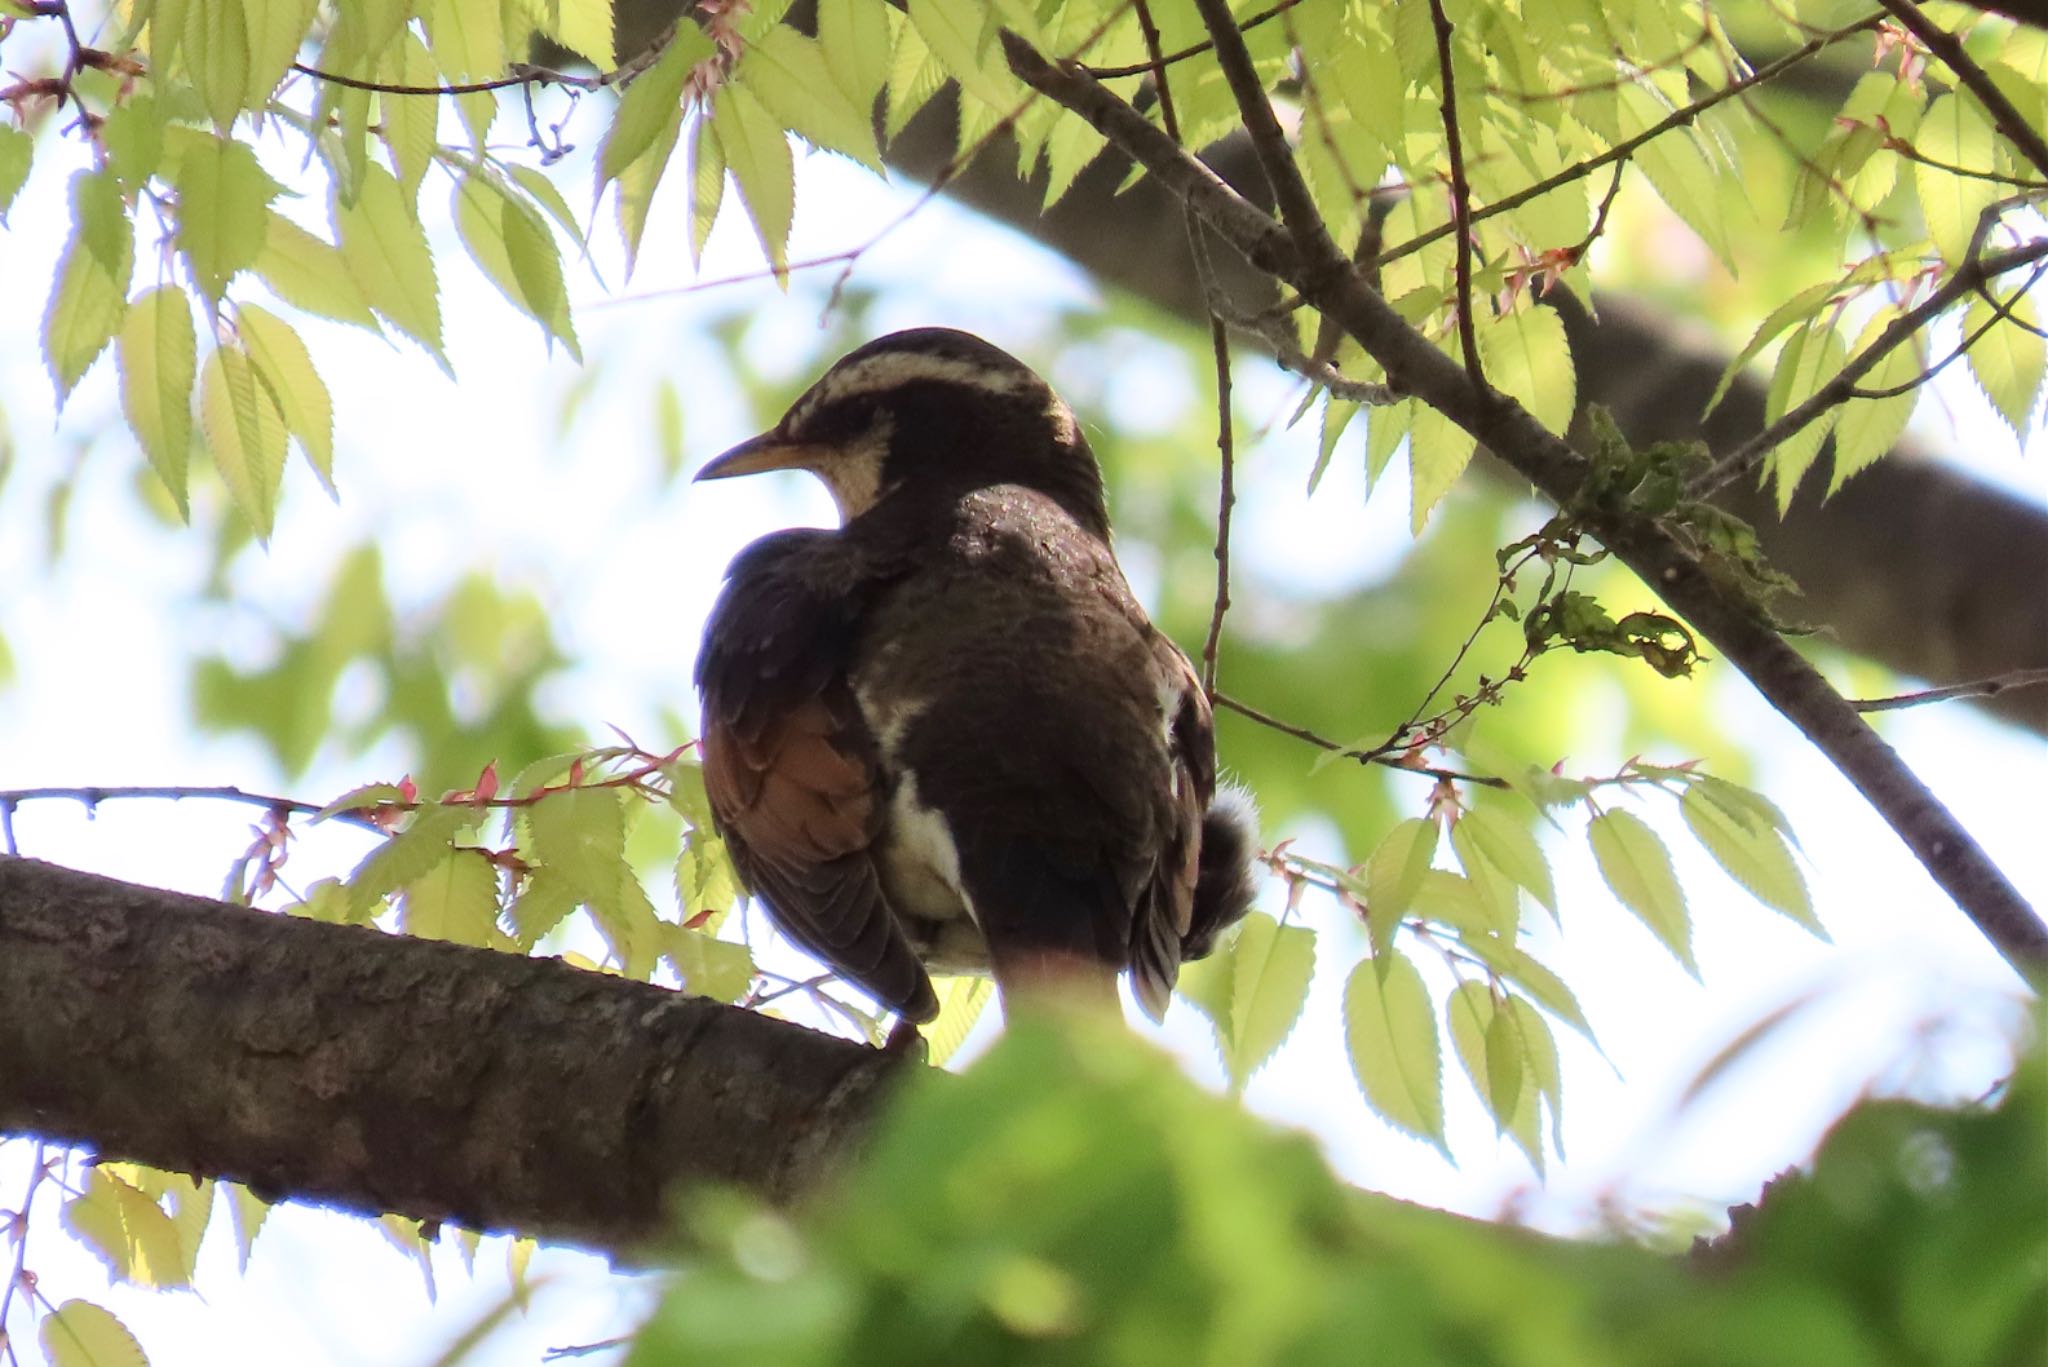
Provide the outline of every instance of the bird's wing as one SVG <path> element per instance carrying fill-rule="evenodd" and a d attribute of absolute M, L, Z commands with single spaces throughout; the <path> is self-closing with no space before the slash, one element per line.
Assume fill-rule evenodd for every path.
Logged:
<path fill-rule="evenodd" d="M 1168 683 L 1161 691 L 1162 702 L 1177 697 L 1165 719 L 1170 763 L 1170 796 L 1156 863 L 1135 907 L 1131 930 L 1131 972 L 1134 995 L 1154 1020 L 1162 1018 L 1177 978 L 1192 922 L 1204 817 L 1215 791 L 1213 717 L 1207 698 L 1188 658 L 1165 636 L 1154 634 L 1154 666 Z"/>
<path fill-rule="evenodd" d="M 903 1015 L 922 1022 L 936 1015 L 937 1004 L 928 978 L 883 898 L 871 849 L 885 814 L 875 748 L 846 680 L 864 601 L 858 576 L 848 580 L 829 532 L 797 531 L 762 539 L 737 558 L 707 628 L 697 673 L 704 704 L 702 751 L 705 781 L 716 824 L 746 885 L 766 903 L 779 927 L 799 945 Z"/>

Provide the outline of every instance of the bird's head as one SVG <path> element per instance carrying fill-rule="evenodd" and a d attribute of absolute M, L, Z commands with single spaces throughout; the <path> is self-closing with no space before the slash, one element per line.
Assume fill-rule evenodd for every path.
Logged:
<path fill-rule="evenodd" d="M 821 478 L 848 522 L 899 493 L 928 491 L 946 495 L 999 484 L 1025 485 L 1055 498 L 1086 527 L 1107 538 L 1107 522 L 1100 471 L 1071 411 L 1044 380 L 1016 358 L 971 334 L 944 328 L 922 328 L 885 335 L 845 355 L 791 406 L 774 428 L 727 451 L 697 473 L 696 480 L 719 479 L 771 470 L 804 469 Z"/>

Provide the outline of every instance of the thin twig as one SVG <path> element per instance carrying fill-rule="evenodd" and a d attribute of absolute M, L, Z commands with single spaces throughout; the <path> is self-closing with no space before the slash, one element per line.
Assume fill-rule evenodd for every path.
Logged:
<path fill-rule="evenodd" d="M 1878 10 L 1860 20 L 1820 36 L 1729 85 L 1676 110 L 1648 128 L 1598 154 L 1470 213 L 1471 226 L 1499 214 L 1509 212 L 1563 185 L 1570 184 L 1607 165 L 1630 158 L 1641 147 L 1676 128 L 1694 123 L 1701 114 L 1779 75 L 1836 43 L 1877 26 L 1886 16 Z M 1446 222 L 1383 252 L 1379 260 L 1383 265 L 1411 254 L 1453 232 L 1454 225 Z"/>
<path fill-rule="evenodd" d="M 1854 396 L 1855 383 L 1889 353 L 1918 333 L 1928 321 L 1986 281 L 2048 256 L 2048 239 L 2043 239 L 1986 257 L 1973 252 L 1948 280 L 1915 308 L 1896 317 L 1869 346 L 1805 401 L 1795 406 L 1701 476 L 1690 492 L 1693 498 L 1706 498 L 1753 472 L 1771 451 L 1832 408 Z"/>
<path fill-rule="evenodd" d="M 1231 375 L 1226 332 L 1222 321 L 1211 314 L 1210 327 L 1217 386 L 1217 442 L 1220 466 L 1217 523 L 1213 553 L 1217 567 L 1212 616 L 1202 654 L 1202 679 L 1204 690 L 1213 699 L 1216 693 L 1219 650 L 1225 615 L 1230 607 L 1230 543 L 1234 501 L 1234 454 Z"/>
<path fill-rule="evenodd" d="M 1483 396 L 1489 390 L 1478 349 L 1473 296 L 1471 195 L 1466 170 L 1458 118 L 1452 54 L 1452 28 L 1442 0 L 1429 0 L 1436 42 L 1441 89 L 1440 112 L 1445 132 L 1452 196 L 1451 224 L 1456 234 L 1455 276 L 1457 295 L 1457 326 L 1466 370 L 1476 391 Z"/>
<path fill-rule="evenodd" d="M 1939 361 L 1921 371 L 1910 380 L 1883 388 L 1851 387 L 1848 397 L 1858 399 L 1881 399 L 1899 396 L 1922 387 L 1969 351 L 1995 327 L 2003 321 L 2033 332 L 2027 323 L 2013 312 L 2013 304 L 2025 297 L 2048 272 L 2048 262 L 2037 263 L 2027 280 L 2016 288 L 2010 300 L 1998 300 L 1981 284 L 1974 292 L 1989 304 L 1992 314 L 1971 331 Z"/>
<path fill-rule="evenodd" d="M 1213 46 L 1213 41 L 1202 41 L 1163 56 L 1158 55 L 1155 48 L 1150 51 L 1146 62 L 1120 67 L 1083 67 L 1096 80 L 1106 80 L 1161 72 L 1164 68 L 1210 51 Z M 1293 8 L 1303 0 L 1281 0 L 1265 10 L 1248 18 L 1236 26 L 1239 33 L 1248 32 Z"/>
<path fill-rule="evenodd" d="M 1358 762 L 1431 777 L 1435 779 L 1472 783 L 1500 789 L 1511 786 L 1502 778 L 1407 762 L 1388 753 L 1373 753 L 1346 746 L 1306 728 L 1285 721 L 1227 694 L 1219 692 L 1212 696 L 1216 706 L 1235 712 L 1260 725 L 1302 741 L 1332 754 Z"/>
<path fill-rule="evenodd" d="M 1929 20 L 1911 0 L 1879 0 L 1885 10 L 1932 52 L 1941 57 L 1962 84 L 1981 102 L 1997 127 L 2043 176 L 2048 176 L 2048 139 L 2019 111 L 1954 36 Z"/>
<path fill-rule="evenodd" d="M 258 806 L 274 812 L 315 816 L 325 810 L 324 805 L 296 799 L 252 792 L 230 785 L 116 785 L 112 786 L 58 786 L 17 789 L 0 792 L 0 817 L 7 818 L 9 853 L 19 853 L 13 848 L 11 821 L 13 810 L 21 803 L 40 800 L 66 800 L 81 803 L 89 816 L 104 802 L 133 799 L 160 800 L 217 800 Z M 363 811 L 343 811 L 330 814 L 329 819 L 384 833 L 383 829 Z"/>
<path fill-rule="evenodd" d="M 2015 670 L 1987 678 L 1881 698 L 1850 700 L 1850 705 L 1861 713 L 1898 710 L 1963 698 L 1991 698 L 2007 692 L 2030 687 L 2048 685 L 2048 666 Z"/>

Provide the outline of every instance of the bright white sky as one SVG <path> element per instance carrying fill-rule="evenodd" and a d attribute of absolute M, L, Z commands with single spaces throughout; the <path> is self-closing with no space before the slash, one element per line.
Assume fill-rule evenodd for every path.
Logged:
<path fill-rule="evenodd" d="M 672 378 L 684 397 L 690 466 L 747 433 L 712 344 L 692 326 L 707 308 L 749 310 L 748 362 L 761 369 L 817 322 L 825 279 L 814 277 L 786 295 L 761 282 L 685 297 L 660 294 L 689 282 L 679 199 L 662 200 L 626 303 L 573 274 L 584 348 L 604 380 L 563 430 L 563 396 L 586 378 L 463 262 L 443 271 L 453 385 L 415 350 L 313 322 L 305 326 L 338 410 L 338 506 L 295 464 L 272 551 L 235 562 L 236 608 L 194 615 L 188 607 L 206 570 L 201 547 L 157 530 L 124 492 L 140 460 L 115 422 L 112 365 L 102 361 L 58 420 L 47 375 L 23 328 L 0 354 L 0 395 L 19 448 L 0 500 L 0 630 L 16 655 L 18 682 L 0 695 L 0 784 L 228 783 L 274 792 L 284 783 L 252 742 L 196 736 L 187 726 L 182 644 L 207 633 L 253 664 L 265 658 L 267 622 L 299 620 L 319 598 L 335 551 L 371 536 L 382 546 L 402 611 L 479 566 L 538 593 L 578 667 L 549 687 L 547 706 L 581 726 L 663 734 L 648 697 L 691 712 L 690 658 L 722 566 L 745 541 L 791 521 L 829 522 L 829 502 L 798 479 L 657 491 L 650 478 L 654 380 Z M 1567 1155 L 1542 1189 L 1513 1147 L 1494 1140 L 1462 1078 L 1447 1078 L 1458 1168 L 1373 1119 L 1356 1094 L 1341 1049 L 1340 972 L 1320 973 L 1302 1027 L 1248 1095 L 1260 1113 L 1313 1130 L 1348 1180 L 1425 1202 L 1572 1229 L 1639 1209 L 1748 1200 L 1764 1178 L 1807 1153 L 1827 1120 L 1872 1082 L 1950 1096 L 1979 1094 L 2004 1068 L 2016 982 L 1858 797 L 1725 668 L 1701 697 L 1767 757 L 1759 778 L 1800 830 L 1830 948 L 1754 904 L 1700 855 L 1666 802 L 1642 809 L 1667 835 L 1694 903 L 1703 985 L 1695 984 L 1603 890 L 1578 835 L 1554 843 L 1567 931 L 1534 947 L 1576 987 L 1614 1066 L 1565 1034 Z M 424 1363 L 503 1294 L 502 1241 L 487 1242 L 475 1280 L 444 1250 L 437 1307 L 422 1293 L 418 1271 L 366 1223 L 317 1211 L 284 1211 L 267 1227 L 245 1278 L 218 1228 L 195 1295 L 110 1289 L 98 1265 L 65 1239 L 43 1205 L 29 1252 L 46 1296 L 92 1298 L 117 1309 L 159 1365 Z M 1022 241 L 936 203 L 867 255 L 861 277 L 893 291 L 877 326 L 953 323 L 1021 348 L 1045 316 L 1003 300 L 1090 299 L 1086 281 Z M 1395 479 L 1366 507 L 1354 451 L 1308 503 L 1298 494 L 1314 450 L 1307 428 L 1271 439 L 1249 456 L 1239 573 L 1323 590 L 1384 572 L 1405 544 L 1406 490 Z M 1884 729 L 2037 905 L 2048 905 L 2048 854 L 2036 795 L 2048 789 L 2048 747 L 1950 707 L 1892 716 Z M 16 819 L 25 854 L 208 893 L 244 840 L 246 811 L 126 803 L 88 823 L 75 808 L 37 803 Z M 545 1253 L 535 1266 L 552 1282 L 536 1313 L 505 1328 L 481 1361 L 517 1363 L 630 1328 L 641 1288 L 580 1254 Z M 856 244 L 906 201 L 842 161 L 802 161 L 794 259 Z M 0 244 L 0 299 L 42 301 L 60 243 L 55 216 L 67 167 L 47 153 Z M 2041 432 L 2027 460 L 1966 382 L 1943 389 L 1985 474 L 2048 500 Z M 1758 1016 L 1808 992 L 1817 997 L 1772 1050 L 1727 1077 L 1681 1118 L 1673 1109 L 1689 1078 Z M 1146 405 L 1201 402 L 1136 338 L 1111 358 L 1109 384 Z M 63 573 L 44 576 L 41 501 L 86 443 Z M 392 750 L 348 763 L 329 755 L 295 791 L 316 798 L 404 769 Z M 338 831 L 309 838 L 291 870 L 306 880 L 359 858 L 360 836 Z M 704 264 L 707 278 L 755 268 L 758 248 L 729 217 Z M 1216 1077 L 1202 1021 L 1182 1006 L 1165 1035 L 1198 1076 Z M 1255 411 L 1279 410 L 1288 390 L 1263 364 L 1240 367 Z M 28 1147 L 0 1144 L 0 1209 L 19 1198 Z M 596 255 L 616 286 L 608 205 Z M 1625 753 L 1574 755 L 1582 771 L 1611 770 Z M 367 705 L 358 679 L 344 681 L 343 707 Z M 1324 958 L 1348 968 L 1340 936 L 1329 936 Z M 1132 565 L 1141 593 L 1157 590 L 1145 565 Z"/>

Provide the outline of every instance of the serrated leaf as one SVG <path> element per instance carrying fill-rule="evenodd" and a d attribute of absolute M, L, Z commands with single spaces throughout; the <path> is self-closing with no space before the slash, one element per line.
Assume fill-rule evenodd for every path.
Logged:
<path fill-rule="evenodd" d="M 1562 317 L 1556 309 L 1529 302 L 1509 312 L 1484 319 L 1475 330 L 1486 378 L 1494 387 L 1516 399 L 1551 432 L 1565 432 L 1576 409 L 1576 373 Z"/>
<path fill-rule="evenodd" d="M 426 873 L 406 883 L 400 903 L 400 929 L 419 938 L 444 940 L 477 947 L 490 947 L 496 934 L 500 887 L 497 869 L 480 850 L 454 849 Z"/>
<path fill-rule="evenodd" d="M 60 406 L 120 327 L 126 310 L 128 281 L 133 271 L 133 235 L 117 182 L 105 172 L 79 172 L 72 180 L 73 231 L 57 270 L 44 322 L 43 343 L 45 358 L 55 382 Z"/>
<path fill-rule="evenodd" d="M 666 923 L 663 929 L 663 955 L 673 967 L 687 992 L 726 1003 L 738 1003 L 749 991 L 756 970 L 752 955 L 745 945 L 719 939 L 712 935 Z"/>
<path fill-rule="evenodd" d="M 1375 956 L 1385 953 L 1395 930 L 1409 910 L 1434 857 L 1439 830 L 1434 822 L 1412 817 L 1396 824 L 1384 837 L 1367 860 L 1364 873 L 1369 934 Z"/>
<path fill-rule="evenodd" d="M 1701 238 L 1731 274 L 1736 271 L 1720 188 L 1726 177 L 1717 174 L 1692 129 L 1680 126 L 1638 148 L 1631 162 L 1646 175 L 1662 201 Z M 1619 101 L 1640 129 L 1661 121 L 1672 110 L 1641 84 L 1628 83 L 1616 91 Z"/>
<path fill-rule="evenodd" d="M 1689 972 L 1698 977 L 1698 969 L 1691 950 L 1689 915 L 1667 851 L 1657 834 L 1635 814 L 1624 810 L 1610 810 L 1595 817 L 1589 824 L 1589 838 L 1600 872 L 1619 900 L 1659 938 Z"/>
<path fill-rule="evenodd" d="M 279 410 L 289 434 L 298 440 L 309 464 L 331 495 L 334 491 L 332 399 L 302 339 L 289 323 L 256 305 L 244 303 L 235 310 L 238 330 L 259 377 Z"/>
<path fill-rule="evenodd" d="M 284 419 L 268 386 L 258 379 L 250 359 L 238 345 L 222 343 L 208 354 L 200 375 L 200 418 L 208 449 L 236 507 L 250 525 L 260 543 L 267 541 L 274 524 L 285 459 L 287 434 Z"/>
<path fill-rule="evenodd" d="M 254 1244 L 266 1221 L 272 1205 L 256 1195 L 239 1183 L 227 1184 L 230 1195 L 229 1210 L 237 1248 L 238 1270 L 246 1275 Z"/>
<path fill-rule="evenodd" d="M 241 0 L 195 0 L 184 10 L 184 29 L 179 46 L 185 69 L 217 129 L 225 130 L 247 104 L 252 67 L 248 18 Z"/>
<path fill-rule="evenodd" d="M 679 125 L 670 127 L 647 152 L 626 167 L 619 178 L 616 210 L 626 253 L 628 279 L 637 264 L 639 247 L 651 209 L 653 197 L 672 158 Z M 700 127 L 709 120 L 701 114 L 695 124 Z"/>
<path fill-rule="evenodd" d="M 994 997 L 993 979 L 980 976 L 957 976 L 938 982 L 939 1015 L 920 1031 L 926 1043 L 928 1065 L 940 1068 L 956 1055 Z"/>
<path fill-rule="evenodd" d="M 1008 73 L 995 38 L 990 9 L 978 0 L 908 0 L 908 18 L 946 74 L 959 83 L 963 91 L 989 108 L 1006 110 L 1019 102 L 1023 87 Z"/>
<path fill-rule="evenodd" d="M 308 34 L 317 13 L 317 0 L 243 0 L 249 56 L 243 103 L 249 109 L 261 109 L 285 76 Z"/>
<path fill-rule="evenodd" d="M 896 138 L 911 119 L 946 83 L 945 69 L 931 51 L 914 25 L 906 24 L 899 31 L 884 92 L 886 99 L 884 133 L 889 140 Z"/>
<path fill-rule="evenodd" d="M 389 150 L 405 202 L 416 203 L 420 186 L 439 146 L 440 100 L 423 97 L 388 95 L 380 99 L 381 138 Z M 409 29 L 400 34 L 397 48 L 386 56 L 384 75 L 387 83 L 429 88 L 439 83 L 440 73 L 431 54 L 416 33 Z"/>
<path fill-rule="evenodd" d="M 1945 167 L 1958 167 L 1982 172 L 1992 170 L 1995 140 L 1992 127 L 1972 96 L 1940 94 L 1930 102 L 1914 135 L 1915 148 L 1925 160 L 1916 160 L 1913 166 L 1915 184 L 1930 239 L 1945 263 L 1956 268 L 1965 262 L 1985 209 L 2003 193 L 1999 184 L 1982 178 L 1956 174 Z"/>
<path fill-rule="evenodd" d="M 1823 939 L 1828 938 L 1814 911 L 1804 876 L 1779 830 L 1767 823 L 1750 818 L 1715 801 L 1709 789 L 1691 784 L 1680 799 L 1680 810 L 1690 830 L 1722 868 L 1762 902 L 1801 924 Z"/>
<path fill-rule="evenodd" d="M 1833 468 L 1828 494 L 1836 493 L 1849 478 L 1867 468 L 1889 451 L 1904 429 L 1918 399 L 1918 390 L 1913 389 L 1879 399 L 1851 398 L 1842 408 L 1834 432 Z M 1874 390 L 1891 389 L 1914 382 L 1922 370 L 1922 356 L 1910 341 L 1889 351 L 1858 382 L 1859 387 Z M 1857 347 L 1859 354 L 1892 319 L 1888 314 L 1872 319 Z"/>
<path fill-rule="evenodd" d="M 65 1223 L 105 1261 L 115 1278 L 142 1287 L 167 1287 L 188 1285 L 197 1244 L 190 1245 L 155 1196 L 125 1178 L 117 1165 L 98 1165 L 91 1171 L 82 1194 L 65 1204 Z"/>
<path fill-rule="evenodd" d="M 266 216 L 264 244 L 252 269 L 279 298 L 303 311 L 382 333 L 380 328 L 338 249 L 273 210 Z"/>
<path fill-rule="evenodd" d="M 352 918 L 360 918 L 381 900 L 423 876 L 447 858 L 451 840 L 476 817 L 473 810 L 435 803 L 418 811 L 406 829 L 389 838 L 362 859 L 347 879 Z"/>
<path fill-rule="evenodd" d="M 1493 935 L 1465 935 L 1459 937 L 1461 943 L 1507 983 L 1574 1029 L 1598 1049 L 1598 1042 L 1573 993 L 1558 975 L 1512 942 Z"/>
<path fill-rule="evenodd" d="M 518 943 L 524 948 L 530 948 L 554 929 L 583 899 L 573 881 L 557 869 L 541 868 L 533 872 L 510 909 L 509 916 Z"/>
<path fill-rule="evenodd" d="M 193 434 L 192 405 L 197 368 L 196 343 L 189 298 L 175 285 L 146 290 L 129 304 L 117 343 L 123 413 L 182 518 L 189 518 L 187 475 Z"/>
<path fill-rule="evenodd" d="M 818 7 L 818 41 L 831 74 L 841 90 L 867 117 L 887 80 L 894 56 L 894 35 L 890 8 L 867 0 L 820 0 Z"/>
<path fill-rule="evenodd" d="M 601 70 L 611 69 L 616 63 L 612 5 L 609 0 L 543 0 L 532 7 L 541 31 L 568 49 L 581 55 Z"/>
<path fill-rule="evenodd" d="M 598 189 L 621 176 L 627 168 L 655 149 L 665 161 L 683 116 L 682 91 L 693 67 L 714 54 L 712 40 L 693 25 L 684 24 L 654 66 L 635 78 L 625 90 L 601 148 L 598 165 Z"/>
<path fill-rule="evenodd" d="M 1352 1069 L 1367 1103 L 1393 1126 L 1428 1142 L 1446 1154 L 1439 1043 L 1430 999 L 1419 972 L 1405 956 L 1393 951 L 1355 965 L 1347 982 L 1344 1000 L 1346 1043 Z"/>
<path fill-rule="evenodd" d="M 1425 921 L 1453 927 L 1464 933 L 1485 934 L 1514 934 L 1519 910 L 1513 899 L 1511 886 L 1501 886 L 1498 896 L 1475 879 L 1445 870 L 1432 868 L 1424 871 L 1411 907 L 1414 914 Z"/>
<path fill-rule="evenodd" d="M 1318 454 L 1308 479 L 1306 493 L 1312 496 L 1316 491 L 1328 467 L 1339 438 L 1351 421 L 1361 410 L 1361 405 L 1332 397 L 1326 399 L 1321 417 Z"/>
<path fill-rule="evenodd" d="M 1206 1014 L 1216 1029 L 1219 1054 L 1233 1093 L 1240 1093 L 1252 1075 L 1271 1058 L 1297 1022 L 1305 1003 L 1314 960 L 1314 933 L 1302 927 L 1281 926 L 1270 915 L 1254 911 L 1241 922 L 1230 942 L 1206 959 L 1182 968 L 1181 993 Z"/>
<path fill-rule="evenodd" d="M 499 0 L 427 0 L 424 17 L 431 52 L 443 73 L 455 83 L 503 76 L 508 59 L 505 47 L 505 30 Z M 498 108 L 494 92 L 479 92 L 455 97 L 457 108 L 476 148 L 482 149 Z"/>
<path fill-rule="evenodd" d="M 1562 1070 L 1555 1039 L 1547 1022 L 1530 1002 L 1510 995 L 1506 1007 L 1520 1033 L 1520 1040 L 1528 1070 L 1527 1080 L 1533 1085 L 1538 1097 L 1547 1104 L 1551 1120 L 1551 1145 L 1561 1159 L 1564 1155 L 1562 1116 Z M 1532 1158 L 1541 1167 L 1539 1146 Z"/>
<path fill-rule="evenodd" d="M 1476 439 L 1436 409 L 1418 402 L 1411 418 L 1409 440 L 1412 476 L 1411 532 L 1419 534 L 1431 511 L 1469 464 L 1476 448 Z"/>
<path fill-rule="evenodd" d="M 1453 843 L 1463 861 L 1469 854 L 1490 864 L 1556 916 L 1558 908 L 1552 875 L 1537 839 L 1528 828 L 1484 806 L 1466 809 L 1453 828 Z"/>
<path fill-rule="evenodd" d="M 1843 368 L 1847 352 L 1840 332 L 1818 319 L 1795 332 L 1782 350 L 1767 393 L 1767 420 L 1774 421 L 1814 395 Z M 1839 407 L 1826 412 L 1780 443 L 1771 455 L 1779 511 L 1782 515 L 1789 507 L 1799 483 L 1820 452 L 1824 441 L 1841 414 Z"/>
<path fill-rule="evenodd" d="M 392 324 L 425 347 L 452 377 L 443 349 L 438 286 L 428 242 L 393 176 L 374 162 L 365 168 L 361 190 L 352 205 L 336 201 L 333 209 L 343 259 L 365 302 Z"/>
<path fill-rule="evenodd" d="M 101 1306 L 79 1299 L 70 1299 L 42 1319 L 38 1333 L 40 1346 L 51 1367 L 147 1367 L 147 1359 L 140 1345 L 118 1318 Z"/>
<path fill-rule="evenodd" d="M 689 196 L 690 242 L 693 267 L 701 267 L 702 255 L 720 211 L 726 179 L 726 160 L 716 130 L 708 118 L 700 118 L 693 124 L 689 156 Z"/>
<path fill-rule="evenodd" d="M 1398 404 L 1373 409 L 1367 418 L 1366 469 L 1367 486 L 1369 490 L 1375 486 L 1401 444 L 1410 434 L 1417 403 L 1411 399 Z"/>
<path fill-rule="evenodd" d="M 735 75 L 783 125 L 816 147 L 844 154 L 881 175 L 885 171 L 868 107 L 857 103 L 834 79 L 819 41 L 781 24 L 765 33 L 746 53 Z"/>
<path fill-rule="evenodd" d="M 1972 375 L 2020 440 L 2024 442 L 2048 366 L 2048 342 L 2036 331 L 2037 313 L 2030 294 L 2022 290 L 2009 299 L 2001 298 L 2008 316 L 2002 316 L 1981 293 L 1972 297 L 1964 313 L 1962 327 L 1965 338 L 1984 330 L 1965 355 Z"/>
<path fill-rule="evenodd" d="M 502 185 L 483 172 L 471 172 L 458 181 L 454 215 L 460 237 L 475 263 L 510 302 L 541 324 L 546 335 L 560 340 L 571 355 L 580 361 L 581 351 L 568 310 L 568 297 L 559 254 L 552 235 L 536 210 L 508 193 Z"/>
<path fill-rule="evenodd" d="M 194 279 L 208 299 L 217 306 L 231 277 L 254 264 L 265 243 L 268 206 L 282 188 L 261 168 L 250 146 L 195 130 L 177 129 L 171 177 L 178 191 L 177 244 L 186 257 Z"/>
<path fill-rule="evenodd" d="M 1505 1132 L 1519 1094 L 1521 1077 L 1510 1053 L 1488 1048 L 1497 1011 L 1491 991 L 1484 983 L 1467 981 L 1454 988 L 1444 1004 L 1445 1023 L 1457 1058 L 1499 1134 Z"/>
<path fill-rule="evenodd" d="M 651 979 L 661 951 L 661 936 L 664 926 L 644 889 L 623 857 L 616 864 L 615 875 L 608 883 L 593 884 L 588 891 L 588 904 L 595 924 L 605 937 L 622 976 L 641 982 Z"/>
<path fill-rule="evenodd" d="M 4 215 L 27 179 L 32 163 L 34 140 L 30 135 L 11 125 L 0 125 L 0 215 Z"/>
<path fill-rule="evenodd" d="M 793 219 L 794 176 L 793 159 L 781 126 L 754 97 L 741 87 L 722 86 L 714 95 L 712 119 L 724 157 L 771 266 L 785 280 L 787 242 Z"/>
<path fill-rule="evenodd" d="M 311 820 L 316 823 L 341 813 L 371 808 L 381 803 L 405 801 L 404 792 L 398 785 L 381 782 L 361 785 L 346 792 L 322 807 Z"/>
<path fill-rule="evenodd" d="M 580 890 L 579 900 L 612 895 L 624 857 L 624 809 L 617 789 L 578 787 L 550 793 L 525 810 L 533 860 L 556 871 Z"/>

